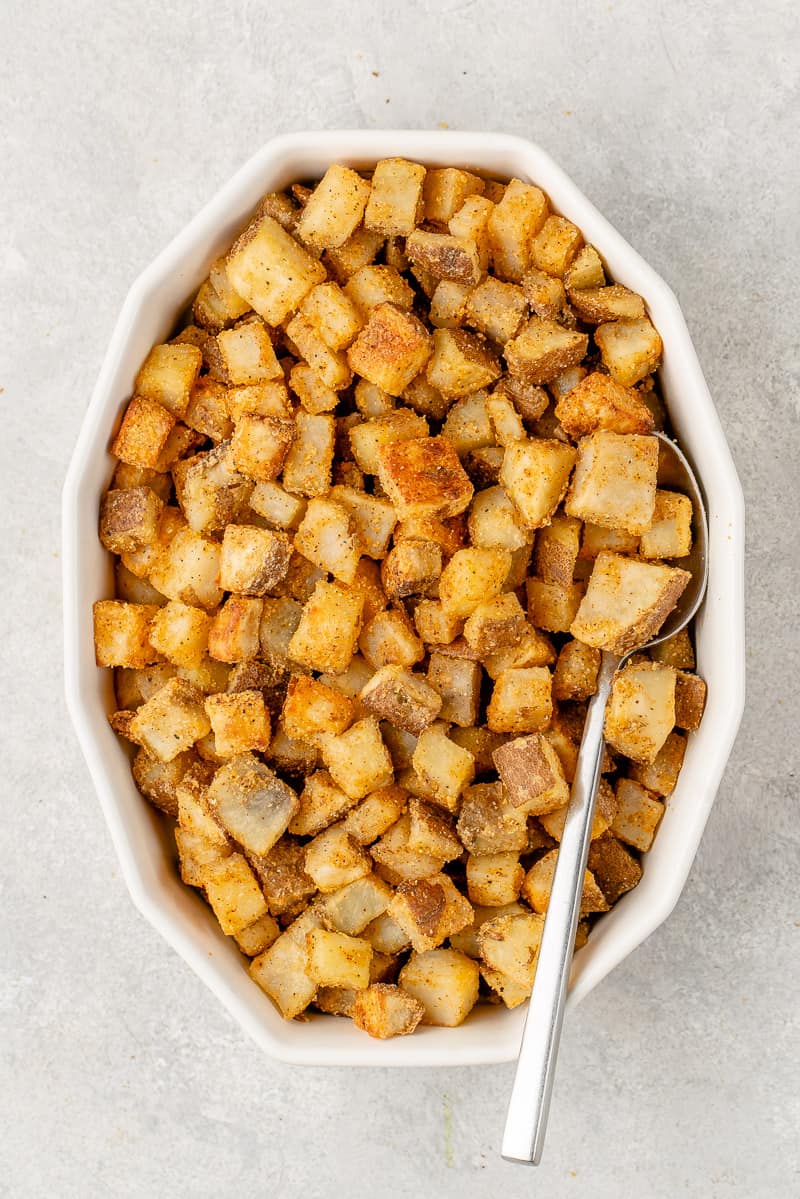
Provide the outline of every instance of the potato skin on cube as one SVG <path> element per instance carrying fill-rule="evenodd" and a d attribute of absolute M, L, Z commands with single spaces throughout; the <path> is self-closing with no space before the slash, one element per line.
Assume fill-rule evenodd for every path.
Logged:
<path fill-rule="evenodd" d="M 541 384 L 551 382 L 562 371 L 581 362 L 586 354 L 588 346 L 588 335 L 569 330 L 555 322 L 535 316 L 530 319 L 517 336 L 506 343 L 504 353 L 511 376 L 530 384 Z"/>
<path fill-rule="evenodd" d="M 227 525 L 223 537 L 220 564 L 220 585 L 225 590 L 252 597 L 261 597 L 274 588 L 285 576 L 288 570 L 291 551 L 291 544 L 286 534 L 244 525 Z"/>
<path fill-rule="evenodd" d="M 510 802 L 515 808 L 524 807 L 528 814 L 537 815 L 553 811 L 565 805 L 569 799 L 569 789 L 565 780 L 561 762 L 553 747 L 540 732 L 507 742 L 494 751 L 493 760 L 507 791 Z"/>
<path fill-rule="evenodd" d="M 119 429 L 110 447 L 110 452 L 122 461 L 132 466 L 156 468 L 168 437 L 176 423 L 175 416 L 155 400 L 134 396 L 128 404 Z"/>
<path fill-rule="evenodd" d="M 557 401 L 555 415 L 569 436 L 577 439 L 603 428 L 619 434 L 648 434 L 653 430 L 654 420 L 651 411 L 633 388 L 624 387 L 608 375 L 593 371 L 581 380 Z"/>

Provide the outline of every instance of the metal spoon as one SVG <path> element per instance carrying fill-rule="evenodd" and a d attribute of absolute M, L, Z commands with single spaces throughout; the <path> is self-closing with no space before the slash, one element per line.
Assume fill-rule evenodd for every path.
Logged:
<path fill-rule="evenodd" d="M 526 1019 L 502 1145 L 502 1156 L 507 1160 L 538 1165 L 542 1155 L 578 919 L 603 751 L 604 717 L 614 675 L 633 650 L 622 657 L 603 651 L 597 690 L 589 704 L 540 947 L 533 990 Z M 683 453 L 664 433 L 656 433 L 660 443 L 658 483 L 686 494 L 693 505 L 692 553 L 679 564 L 693 574 L 678 603 L 655 638 L 635 652 L 659 644 L 685 627 L 699 609 L 705 594 L 708 572 L 707 551 L 708 535 L 705 505 L 701 490 Z"/>

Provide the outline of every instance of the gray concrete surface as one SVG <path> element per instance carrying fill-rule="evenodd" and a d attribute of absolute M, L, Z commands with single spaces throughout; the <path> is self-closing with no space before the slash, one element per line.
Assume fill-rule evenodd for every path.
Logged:
<path fill-rule="evenodd" d="M 797 800 L 798 389 L 796 349 L 798 29 L 791 0 L 648 3 L 366 3 L 145 3 L 5 1 L 0 175 L 2 460 L 2 816 L 0 970 L 0 1196 L 163 1196 L 497 1196 L 789 1199 L 800 1192 L 797 992 L 800 985 Z M 61 700 L 59 493 L 65 467 L 119 304 L 135 275 L 245 158 L 274 132 L 315 126 L 434 127 L 442 125 L 523 133 L 544 144 L 679 293 L 739 467 L 749 503 L 750 707 L 687 891 L 670 921 L 582 1005 L 566 1032 L 545 1164 L 536 1175 L 497 1160 L 510 1068 L 397 1073 L 289 1069 L 263 1058 L 130 904 Z"/>

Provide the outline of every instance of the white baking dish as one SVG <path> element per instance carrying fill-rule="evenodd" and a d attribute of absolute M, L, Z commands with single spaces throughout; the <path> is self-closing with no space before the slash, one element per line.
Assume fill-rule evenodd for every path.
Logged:
<path fill-rule="evenodd" d="M 321 174 L 334 161 L 361 167 L 387 156 L 404 156 L 431 165 L 459 165 L 536 182 L 601 252 L 613 278 L 643 295 L 666 348 L 660 378 L 674 427 L 704 486 L 710 516 L 710 573 L 708 595 L 696 628 L 698 668 L 709 684 L 708 704 L 700 730 L 690 736 L 684 767 L 638 886 L 599 921 L 574 963 L 569 1003 L 576 1004 L 668 916 L 684 886 L 740 721 L 744 701 L 743 498 L 733 463 L 677 300 L 669 288 L 608 223 L 548 155 L 526 140 L 501 134 L 398 131 L 342 131 L 284 135 L 269 142 L 231 180 L 138 278 L 124 303 L 79 436 L 63 490 L 63 542 L 66 692 L 69 709 L 134 902 L 255 1040 L 273 1057 L 307 1064 L 428 1066 L 503 1062 L 515 1058 L 525 1011 L 481 1006 L 457 1029 L 422 1028 L 412 1037 L 383 1042 L 370 1039 L 346 1020 L 317 1015 L 307 1022 L 284 1022 L 270 1001 L 249 978 L 235 942 L 223 936 L 205 903 L 177 879 L 174 845 L 159 816 L 142 800 L 132 781 L 127 753 L 105 720 L 113 705 L 111 673 L 94 666 L 91 602 L 112 594 L 112 566 L 97 537 L 98 502 L 115 465 L 107 449 L 138 369 L 150 346 L 168 335 L 180 310 L 266 191 Z"/>

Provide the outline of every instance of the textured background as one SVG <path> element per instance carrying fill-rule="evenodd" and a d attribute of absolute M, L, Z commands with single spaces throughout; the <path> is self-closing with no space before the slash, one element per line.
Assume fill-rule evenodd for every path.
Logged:
<path fill-rule="evenodd" d="M 4 2 L 0 199 L 3 536 L 1 638 L 3 776 L 0 966 L 0 1194 L 18 1197 L 281 1195 L 508 1196 L 786 1199 L 800 1190 L 797 991 L 800 986 L 796 718 L 798 557 L 796 305 L 787 303 L 797 278 L 797 24 L 792 1 L 464 3 L 218 3 Z M 535 1176 L 497 1159 L 511 1068 L 396 1073 L 289 1069 L 261 1057 L 192 974 L 135 912 L 126 893 L 61 701 L 58 497 L 65 466 L 119 306 L 132 279 L 244 159 L 275 132 L 310 127 L 437 127 L 443 125 L 526 134 L 541 143 L 678 292 L 739 467 L 749 506 L 749 705 L 742 732 L 685 894 L 671 920 L 590 997 L 570 1021 L 563 1048 L 545 1164 Z"/>

